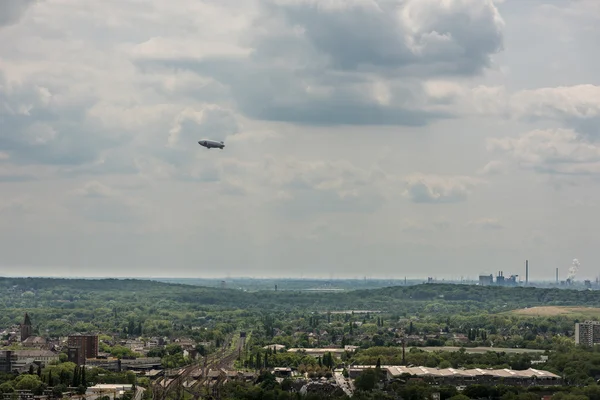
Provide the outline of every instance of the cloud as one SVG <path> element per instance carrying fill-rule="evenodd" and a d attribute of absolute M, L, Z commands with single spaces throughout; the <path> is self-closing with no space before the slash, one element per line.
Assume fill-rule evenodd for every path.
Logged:
<path fill-rule="evenodd" d="M 19 21 L 28 8 L 38 0 L 2 0 L 0 3 L 0 28 L 13 24 Z"/>
<path fill-rule="evenodd" d="M 66 98 L 70 95 L 59 89 L 55 92 L 44 86 L 33 81 L 23 82 L 11 81 L 3 75 L 0 68 L 0 145 L 14 163 L 30 163 L 65 165 L 77 165 L 94 161 L 102 150 L 124 144 L 128 137 L 119 133 L 104 131 L 94 118 L 86 115 L 86 104 L 81 104 L 74 108 Z"/>
<path fill-rule="evenodd" d="M 133 50 L 141 71 L 156 73 L 169 73 L 182 70 L 192 71 L 202 77 L 215 80 L 227 88 L 244 114 L 252 118 L 312 125 L 394 125 L 423 126 L 434 120 L 453 117 L 450 113 L 427 108 L 427 101 L 417 80 L 425 77 L 454 75 L 469 76 L 480 74 L 490 63 L 490 56 L 502 49 L 504 23 L 491 0 L 447 1 L 438 0 L 393 2 L 385 1 L 351 1 L 343 4 L 335 1 L 278 1 L 265 0 L 257 2 L 259 7 L 252 22 L 239 30 L 239 38 L 247 51 L 231 49 L 222 54 L 205 51 L 199 58 L 191 46 L 187 52 L 176 50 L 182 46 L 178 41 L 162 40 L 158 46 L 155 39 L 141 44 Z"/>
<path fill-rule="evenodd" d="M 10 199 L 5 199 L 2 201 L 0 201 L 0 214 L 6 217 L 15 216 L 15 214 L 27 214 L 32 212 L 31 202 L 31 198 L 28 196 L 21 196 Z"/>
<path fill-rule="evenodd" d="M 571 127 L 596 139 L 600 138 L 600 131 L 598 127 L 600 122 L 600 86 L 585 84 L 566 87 L 543 88 L 518 92 L 512 96 L 511 105 L 514 114 L 518 117 L 535 121 L 546 120 L 551 120 L 563 122 L 567 126 Z"/>
<path fill-rule="evenodd" d="M 187 151 L 192 143 L 197 143 L 199 139 L 208 138 L 220 141 L 224 141 L 229 135 L 233 135 L 239 131 L 239 126 L 236 118 L 231 111 L 222 108 L 216 105 L 207 105 L 196 111 L 189 108 L 182 111 L 176 118 L 174 125 L 169 133 L 168 144 L 168 148 L 184 149 Z"/>
<path fill-rule="evenodd" d="M 90 221 L 97 222 L 123 224 L 130 224 L 134 222 L 141 223 L 148 214 L 148 207 L 146 203 L 138 199 L 130 198 L 119 191 L 109 186 L 96 181 L 89 181 L 82 186 L 71 191 L 71 197 L 66 203 L 84 218 Z"/>
<path fill-rule="evenodd" d="M 600 173 L 600 147 L 573 130 L 565 129 L 556 129 L 552 130 L 536 130 L 524 133 L 515 138 L 509 137 L 488 139 L 488 150 L 494 152 L 505 155 L 522 169 L 529 169 L 539 173 L 573 175 L 587 175 Z"/>
<path fill-rule="evenodd" d="M 503 173 L 505 170 L 505 165 L 502 161 L 494 160 L 489 162 L 479 170 L 478 169 L 478 174 L 483 175 L 497 175 Z"/>
<path fill-rule="evenodd" d="M 503 224 L 496 218 L 481 218 L 475 220 L 469 221 L 468 225 L 474 227 L 485 230 L 499 230 L 504 229 Z"/>
<path fill-rule="evenodd" d="M 97 181 L 93 181 L 86 183 L 83 187 L 76 189 L 73 193 L 83 197 L 90 198 L 110 198 L 116 194 L 114 190 L 107 186 L 102 184 Z"/>
<path fill-rule="evenodd" d="M 283 161 L 269 157 L 261 167 L 252 172 L 252 175 L 259 176 L 258 186 L 261 191 L 265 189 L 269 190 L 271 202 L 289 215 L 306 215 L 306 213 L 333 213 L 361 212 L 371 213 L 383 205 L 385 197 L 385 178 L 378 174 L 376 166 L 370 169 L 361 169 L 344 160 L 330 161 L 302 161 L 290 158 Z"/>
<path fill-rule="evenodd" d="M 451 176 L 431 175 L 417 174 L 405 178 L 405 187 L 404 196 L 414 203 L 434 204 L 435 203 L 455 203 L 465 201 L 473 188 L 474 188 L 483 182 L 475 178 L 464 176 Z"/>
<path fill-rule="evenodd" d="M 501 50 L 503 22 L 492 1 L 464 1 L 410 0 L 402 2 L 376 1 L 357 1 L 339 2 L 334 0 L 320 1 L 309 0 L 289 1 L 264 1 L 267 10 L 257 22 L 266 28 L 250 39 L 256 52 L 276 56 L 290 47 L 301 52 L 297 57 L 309 53 L 315 54 L 335 69 L 356 71 L 363 69 L 378 71 L 382 69 L 402 70 L 410 75 L 422 73 L 463 74 L 476 74 L 489 64 L 489 55 Z"/>
<path fill-rule="evenodd" d="M 23 182 L 40 180 L 44 179 L 48 179 L 56 175 L 56 171 L 51 168 L 41 168 L 37 166 L 25 165 L 14 165 L 9 162 L 10 160 L 3 162 L 0 157 L 0 182 Z"/>

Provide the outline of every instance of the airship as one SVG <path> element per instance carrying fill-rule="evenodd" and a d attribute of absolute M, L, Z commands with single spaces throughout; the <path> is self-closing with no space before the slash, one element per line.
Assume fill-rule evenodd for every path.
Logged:
<path fill-rule="evenodd" d="M 223 141 L 216 141 L 207 139 L 203 139 L 198 142 L 201 146 L 208 148 L 206 149 L 217 148 L 223 149 L 225 146 Z"/>

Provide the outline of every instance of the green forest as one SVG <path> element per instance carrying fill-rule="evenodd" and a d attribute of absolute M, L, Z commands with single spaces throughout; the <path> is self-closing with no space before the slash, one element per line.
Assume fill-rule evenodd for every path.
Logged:
<path fill-rule="evenodd" d="M 574 324 L 585 319 L 596 319 L 594 307 L 600 307 L 600 292 L 587 290 L 546 289 L 529 287 L 492 287 L 446 284 L 427 284 L 329 292 L 293 290 L 243 290 L 130 279 L 95 279 L 0 278 L 0 329 L 7 330 L 20 324 L 26 311 L 31 318 L 35 335 L 56 339 L 75 333 L 99 334 L 101 352 L 117 358 L 160 357 L 163 368 L 175 368 L 193 365 L 218 354 L 239 339 L 240 331 L 249 334 L 242 349 L 236 354 L 232 368 L 257 374 L 252 382 L 227 382 L 220 390 L 220 398 L 286 398 L 291 395 L 308 397 L 325 394 L 299 393 L 292 378 L 275 380 L 269 371 L 276 367 L 291 367 L 297 375 L 309 379 L 333 380 L 334 370 L 342 370 L 347 377 L 349 365 L 415 365 L 436 368 L 507 368 L 517 370 L 532 368 L 550 371 L 564 379 L 564 386 L 548 389 L 555 398 L 599 398 L 595 383 L 600 377 L 600 350 L 574 345 Z M 0 392 L 9 393 L 26 388 L 38 393 L 50 390 L 56 394 L 84 390 L 94 383 L 133 383 L 145 388 L 144 397 L 151 398 L 153 387 L 150 378 L 138 378 L 130 372 L 111 373 L 98 368 L 83 369 L 66 361 L 66 354 L 61 354 L 60 361 L 20 375 L 6 374 L 0 377 Z M 375 369 L 356 378 L 355 398 L 427 398 L 438 392 L 443 399 L 460 397 L 531 398 L 534 388 L 512 387 L 497 389 L 472 385 L 458 393 L 456 388 L 440 388 L 421 382 L 389 382 Z M 135 339 L 143 342 L 157 337 L 167 339 L 167 343 L 140 354 L 120 343 L 125 340 Z M 292 348 L 341 348 L 353 345 L 352 350 L 313 356 L 304 351 L 288 352 Z M 541 316 L 524 314 L 516 311 L 541 306 L 569 310 Z M 198 355 L 192 358 L 176 341 L 183 338 L 191 340 Z M 347 394 L 334 390 L 326 396 L 342 398 Z M 4 349 L 19 349 L 19 343 L 5 343 Z M 264 349 L 273 343 L 282 346 L 279 350 Z M 490 351 L 469 351 L 484 347 Z"/>

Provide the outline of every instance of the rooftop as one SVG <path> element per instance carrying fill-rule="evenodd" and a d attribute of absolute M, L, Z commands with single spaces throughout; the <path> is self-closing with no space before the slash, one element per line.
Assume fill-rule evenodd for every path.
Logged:
<path fill-rule="evenodd" d="M 471 369 L 460 369 L 448 368 L 444 369 L 434 368 L 430 368 L 422 366 L 415 367 L 397 366 L 381 366 L 381 368 L 387 370 L 388 373 L 394 377 L 404 374 L 408 374 L 420 377 L 463 377 L 465 378 L 486 376 L 498 378 L 508 378 L 529 379 L 533 378 L 552 379 L 560 379 L 559 376 L 548 371 L 539 370 L 531 368 L 524 370 L 498 369 L 483 369 L 479 368 Z M 359 366 L 355 365 L 350 369 L 362 369 L 375 368 L 375 366 Z"/>

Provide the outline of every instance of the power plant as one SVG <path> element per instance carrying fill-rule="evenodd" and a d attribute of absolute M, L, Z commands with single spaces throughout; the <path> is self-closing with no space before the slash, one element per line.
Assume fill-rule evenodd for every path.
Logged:
<path fill-rule="evenodd" d="M 519 274 L 513 274 L 506 278 L 503 271 L 498 271 L 497 275 L 482 273 L 479 276 L 479 285 L 484 286 L 515 286 L 520 285 L 527 286 L 547 286 L 548 283 L 539 282 L 537 285 L 535 283 L 531 284 L 529 277 L 529 260 L 525 260 L 525 277 L 524 282 L 518 280 Z M 575 278 L 581 264 L 578 259 L 574 258 L 567 269 L 566 280 L 559 281 L 559 268 L 556 268 L 555 273 L 555 286 L 575 286 L 590 289 L 594 286 L 600 289 L 600 279 L 596 277 L 595 286 L 589 278 L 576 283 Z"/>

